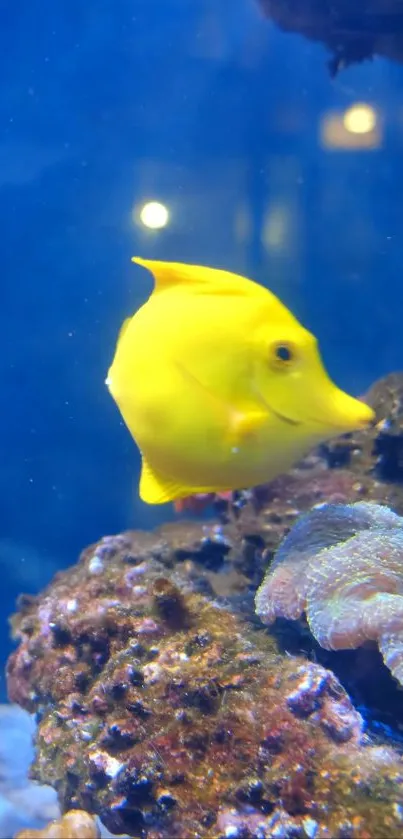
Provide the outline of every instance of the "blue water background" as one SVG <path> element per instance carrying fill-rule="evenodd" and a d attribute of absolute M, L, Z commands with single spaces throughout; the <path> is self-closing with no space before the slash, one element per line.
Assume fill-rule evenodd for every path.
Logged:
<path fill-rule="evenodd" d="M 81 548 L 102 535 L 133 526 L 151 526 L 173 515 L 171 508 L 147 508 L 135 497 L 140 459 L 104 384 L 120 322 L 144 301 L 152 286 L 146 272 L 130 263 L 131 254 L 217 265 L 252 276 L 272 288 L 319 338 L 326 365 L 339 384 L 359 394 L 379 375 L 402 366 L 403 67 L 379 60 L 351 68 L 332 81 L 326 69 L 327 51 L 295 35 L 285 35 L 263 19 L 254 0 L 70 0 L 65 2 L 23 0 L 0 6 L 0 70 L 1 382 L 0 558 L 2 575 L 0 661 L 4 661 L 8 647 L 6 621 L 19 591 L 37 591 L 58 568 L 72 564 Z M 384 142 L 378 150 L 333 152 L 320 144 L 320 124 L 326 112 L 345 109 L 358 99 L 371 103 L 380 114 Z M 132 211 L 151 198 L 164 202 L 171 209 L 171 223 L 163 231 L 149 232 L 137 222 Z"/>

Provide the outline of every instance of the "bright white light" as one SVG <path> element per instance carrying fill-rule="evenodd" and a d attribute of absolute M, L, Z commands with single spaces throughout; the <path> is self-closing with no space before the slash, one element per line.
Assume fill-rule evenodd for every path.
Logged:
<path fill-rule="evenodd" d="M 151 229 L 161 229 L 168 225 L 169 219 L 169 209 L 163 204 L 156 201 L 151 201 L 144 204 L 140 211 L 140 219 L 143 225 Z"/>
<path fill-rule="evenodd" d="M 371 132 L 376 128 L 377 117 L 374 108 L 364 103 L 357 103 L 345 111 L 343 118 L 343 123 L 346 130 L 354 134 L 366 134 Z"/>

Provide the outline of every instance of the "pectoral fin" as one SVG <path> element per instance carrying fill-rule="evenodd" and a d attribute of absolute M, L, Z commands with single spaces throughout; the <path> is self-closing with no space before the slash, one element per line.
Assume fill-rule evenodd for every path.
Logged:
<path fill-rule="evenodd" d="M 267 418 L 267 414 L 262 411 L 249 411 L 251 412 L 240 413 L 233 417 L 230 430 L 230 434 L 233 439 L 235 446 L 241 445 L 256 434 L 264 423 Z"/>

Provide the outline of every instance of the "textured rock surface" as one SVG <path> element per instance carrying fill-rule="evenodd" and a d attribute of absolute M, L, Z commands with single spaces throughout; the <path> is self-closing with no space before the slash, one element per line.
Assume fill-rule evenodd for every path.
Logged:
<path fill-rule="evenodd" d="M 378 422 L 375 426 L 364 431 L 342 437 L 323 445 L 321 451 L 329 467 L 343 466 L 361 476 L 371 475 L 376 479 L 387 482 L 403 482 L 403 374 L 393 373 L 376 382 L 365 395 L 365 399 L 374 409 Z"/>
<path fill-rule="evenodd" d="M 362 718 L 333 674 L 314 663 L 278 655 L 268 634 L 255 631 L 239 617 L 194 590 L 194 568 L 185 557 L 208 547 L 200 539 L 180 548 L 185 554 L 180 570 L 170 570 L 178 561 L 178 545 L 159 535 L 137 533 L 108 538 L 84 552 L 77 566 L 58 575 L 41 597 L 24 599 L 12 626 L 21 643 L 7 666 L 10 697 L 38 714 L 37 754 L 32 776 L 57 788 L 62 811 L 79 808 L 99 815 L 109 831 L 157 839 L 191 836 L 212 839 L 223 837 L 354 837 L 401 836 L 403 820 L 403 764 L 394 750 L 369 745 L 362 731 Z"/>
<path fill-rule="evenodd" d="M 235 609 L 252 614 L 252 596 L 281 540 L 299 515 L 319 502 L 380 501 L 403 513 L 403 488 L 401 480 L 402 375 L 396 374 L 378 382 L 366 397 L 376 407 L 379 427 L 329 443 L 285 476 L 269 485 L 214 502 L 220 520 L 209 524 L 185 521 L 148 533 L 131 533 L 104 539 L 84 552 L 77 566 L 60 574 L 39 598 L 20 597 L 19 612 L 11 621 L 19 646 L 8 665 L 9 696 L 39 717 L 34 778 L 56 787 L 63 810 L 78 808 L 100 815 L 110 830 L 159 839 L 192 835 L 195 839 L 289 837 L 400 837 L 403 829 L 402 763 L 393 750 L 371 745 L 362 733 L 362 719 L 331 672 L 306 660 L 278 655 L 277 639 L 253 627 Z M 370 685 L 379 683 L 372 675 L 373 659 L 364 660 Z M 295 650 L 313 649 L 298 637 Z"/>
<path fill-rule="evenodd" d="M 363 500 L 385 504 L 403 516 L 403 373 L 393 373 L 377 381 L 363 397 L 375 410 L 378 422 L 374 427 L 329 441 L 308 457 L 289 473 L 266 485 L 235 494 L 232 503 L 218 496 L 214 508 L 224 524 L 223 536 L 229 538 L 240 533 L 243 537 L 242 550 L 236 555 L 232 552 L 229 557 L 234 566 L 250 579 L 252 584 L 258 584 L 280 541 L 286 534 L 298 516 L 320 502 L 337 503 L 350 503 Z"/>
<path fill-rule="evenodd" d="M 44 828 L 38 830 L 32 829 L 22 830 L 16 837 L 16 839 L 100 839 L 100 832 L 95 819 L 83 810 L 71 810 L 59 819 L 53 821 Z"/>
<path fill-rule="evenodd" d="M 332 74 L 350 64 L 379 55 L 403 63 L 403 18 L 400 0 L 355 0 L 354 4 L 346 0 L 278 0 L 259 0 L 261 7 L 266 15 L 284 30 L 301 34 L 313 41 L 320 41 L 328 47 L 333 56 L 329 65 Z"/>

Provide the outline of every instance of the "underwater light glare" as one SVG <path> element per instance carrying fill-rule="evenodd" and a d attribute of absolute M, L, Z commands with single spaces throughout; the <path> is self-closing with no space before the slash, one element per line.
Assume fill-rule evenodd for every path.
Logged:
<path fill-rule="evenodd" d="M 161 229 L 167 226 L 170 214 L 168 208 L 162 203 L 155 201 L 145 203 L 140 211 L 140 220 L 145 227 L 152 229 Z"/>
<path fill-rule="evenodd" d="M 343 123 L 346 130 L 354 134 L 366 134 L 372 132 L 376 126 L 377 119 L 375 110 L 370 106 L 364 103 L 357 103 L 346 110 L 343 117 Z"/>

